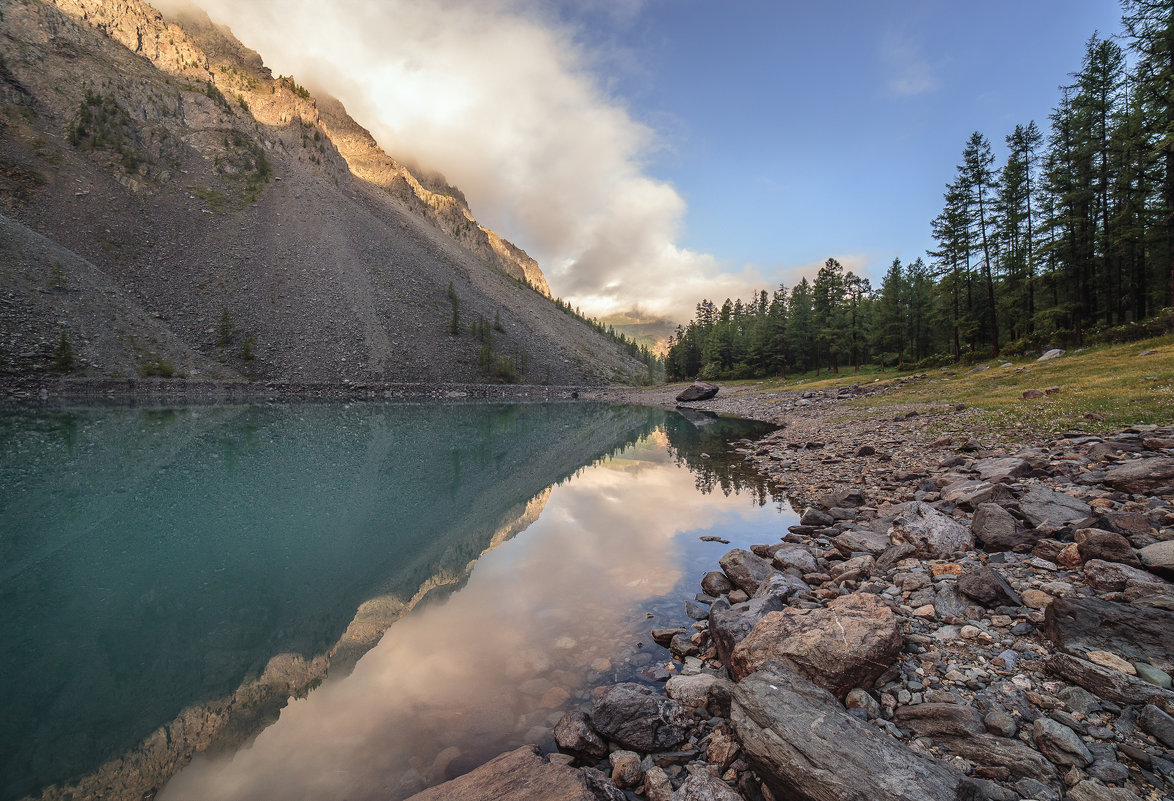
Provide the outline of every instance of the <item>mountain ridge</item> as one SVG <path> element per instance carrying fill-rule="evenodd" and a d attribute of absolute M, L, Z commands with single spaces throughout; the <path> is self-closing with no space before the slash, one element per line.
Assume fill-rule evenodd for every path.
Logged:
<path fill-rule="evenodd" d="M 63 337 L 70 340 L 82 375 L 127 376 L 129 362 L 142 374 L 159 362 L 176 375 L 301 381 L 526 381 L 528 383 L 638 382 L 648 369 L 622 348 L 551 302 L 539 266 L 520 249 L 477 223 L 462 195 L 436 175 L 418 176 L 386 154 L 333 97 L 320 100 L 283 75 L 274 80 L 260 57 L 205 16 L 177 15 L 178 23 L 138 0 L 0 0 L 0 213 L 89 263 L 152 319 L 159 321 L 185 347 L 146 347 L 133 336 L 134 325 L 109 313 L 75 315 L 69 321 L 33 313 L 29 288 L 0 304 L 0 372 L 29 374 L 52 366 L 52 348 Z M 17 255 L 13 239 L 0 242 L 0 277 L 7 288 L 42 281 L 35 294 L 81 291 L 68 272 L 52 286 L 54 274 L 73 261 Z M 120 348 L 96 348 L 85 329 L 131 327 Z"/>

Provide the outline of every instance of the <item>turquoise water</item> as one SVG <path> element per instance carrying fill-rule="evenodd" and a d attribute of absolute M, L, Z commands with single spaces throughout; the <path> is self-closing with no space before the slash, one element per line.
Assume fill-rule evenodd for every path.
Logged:
<path fill-rule="evenodd" d="M 649 625 L 682 620 L 681 602 L 727 547 L 697 540 L 706 531 L 742 543 L 775 541 L 786 528 L 780 505 L 725 452 L 725 442 L 762 431 L 762 426 L 643 408 L 582 404 L 520 405 L 333 405 L 0 412 L 0 705 L 0 748 L 5 764 L 0 799 L 15 799 L 78 782 L 113 799 L 157 791 L 194 752 L 207 752 L 161 793 L 164 798 L 399 798 L 513 742 L 538 739 L 590 682 L 619 678 L 667 655 L 648 643 Z M 362 768 L 339 766 L 363 753 Z"/>

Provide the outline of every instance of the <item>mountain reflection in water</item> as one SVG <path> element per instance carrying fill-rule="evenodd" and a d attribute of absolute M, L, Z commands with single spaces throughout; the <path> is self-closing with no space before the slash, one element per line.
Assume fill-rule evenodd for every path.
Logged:
<path fill-rule="evenodd" d="M 6 752 L 27 755 L 1 797 L 16 798 L 56 781 L 45 797 L 68 795 L 68 781 L 104 766 L 78 786 L 134 800 L 167 776 L 195 750 L 211 747 L 159 794 L 164 799 L 398 799 L 521 742 L 550 742 L 550 726 L 597 683 L 626 678 L 643 663 L 668 656 L 647 637 L 650 626 L 681 622 L 681 599 L 727 547 L 696 541 L 706 531 L 771 542 L 785 529 L 761 482 L 737 477 L 736 459 L 723 458 L 725 441 L 756 432 L 739 421 L 686 418 L 652 409 L 558 404 L 526 406 L 385 406 L 61 412 L 26 421 L 0 420 L 0 453 L 26 457 L 21 467 L 5 461 L 0 508 L 2 556 L 4 702 L 16 713 L 0 726 Z M 330 671 L 324 684 L 281 710 L 279 719 L 248 745 L 232 752 L 273 717 L 289 693 Z M 383 630 L 436 586 L 461 589 L 407 614 L 361 659 Z"/>

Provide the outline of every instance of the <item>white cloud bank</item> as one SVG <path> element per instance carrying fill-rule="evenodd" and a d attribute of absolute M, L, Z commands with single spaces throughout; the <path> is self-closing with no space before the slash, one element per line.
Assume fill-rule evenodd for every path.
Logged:
<path fill-rule="evenodd" d="M 679 320 L 687 319 L 699 298 L 748 297 L 754 289 L 771 285 L 756 267 L 733 270 L 717 258 L 675 246 L 686 206 L 674 187 L 647 174 L 644 159 L 658 144 L 655 132 L 634 119 L 619 101 L 607 95 L 592 70 L 604 54 L 592 53 L 577 40 L 574 29 L 556 19 L 549 3 L 527 0 L 197 0 L 215 21 L 227 24 L 275 70 L 334 93 L 391 154 L 441 172 L 464 191 L 478 219 L 529 251 L 541 264 L 555 292 L 599 316 L 634 308 Z M 637 0 L 626 0 L 625 13 L 633 13 Z"/>

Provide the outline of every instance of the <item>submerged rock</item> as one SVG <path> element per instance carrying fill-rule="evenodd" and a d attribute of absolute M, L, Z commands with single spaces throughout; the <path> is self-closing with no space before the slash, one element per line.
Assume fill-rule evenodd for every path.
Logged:
<path fill-rule="evenodd" d="M 442 801 L 459 797 L 463 801 L 495 801 L 506 798 L 516 801 L 597 801 L 598 797 L 589 786 L 587 779 L 581 771 L 549 761 L 543 757 L 536 746 L 525 746 L 501 755 L 469 773 L 411 796 L 407 801 Z"/>

